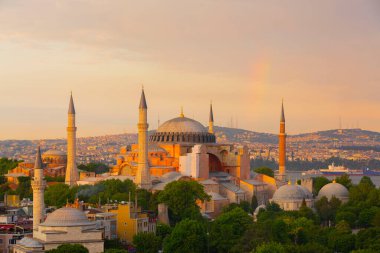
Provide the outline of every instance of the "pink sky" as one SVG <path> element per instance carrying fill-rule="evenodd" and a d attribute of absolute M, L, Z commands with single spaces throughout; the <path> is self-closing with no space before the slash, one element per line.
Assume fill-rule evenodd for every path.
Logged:
<path fill-rule="evenodd" d="M 69 95 L 72 89 L 77 112 L 78 136 L 86 136 L 130 132 L 136 132 L 137 109 L 141 83 L 145 86 L 149 109 L 149 119 L 152 130 L 157 127 L 158 113 L 162 122 L 179 115 L 180 107 L 184 107 L 185 114 L 207 125 L 209 102 L 213 101 L 216 125 L 229 126 L 232 117 L 239 127 L 255 131 L 277 133 L 281 101 L 284 97 L 288 134 L 338 128 L 340 116 L 344 127 L 359 127 L 380 132 L 380 2 L 376 0 L 359 1 L 353 0 L 321 0 L 317 1 L 291 0 L 274 1 L 240 0 L 162 0 L 158 1 L 136 0 L 43 0 L 0 0 L 0 139 L 27 139 L 60 138 L 65 136 L 66 118 Z"/>

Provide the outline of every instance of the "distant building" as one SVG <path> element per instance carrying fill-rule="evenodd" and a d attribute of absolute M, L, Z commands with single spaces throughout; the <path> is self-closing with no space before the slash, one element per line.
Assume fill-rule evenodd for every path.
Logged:
<path fill-rule="evenodd" d="M 156 218 L 148 213 L 141 210 L 135 203 L 130 202 L 127 202 L 116 205 L 108 205 L 105 207 L 106 211 L 111 213 L 116 214 L 117 228 L 117 235 L 120 241 L 125 242 L 131 243 L 133 240 L 133 236 L 140 232 L 147 233 L 149 232 L 156 233 Z"/>

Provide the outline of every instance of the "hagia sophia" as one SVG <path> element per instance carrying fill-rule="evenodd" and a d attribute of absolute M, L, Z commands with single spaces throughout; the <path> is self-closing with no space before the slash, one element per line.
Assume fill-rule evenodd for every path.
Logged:
<path fill-rule="evenodd" d="M 243 201 L 251 202 L 254 195 L 258 202 L 259 206 L 255 213 L 270 202 L 276 202 L 283 210 L 298 210 L 304 202 L 308 207 L 313 208 L 315 198 L 312 193 L 312 179 L 301 180 L 301 185 L 286 182 L 286 145 L 285 116 L 283 103 L 281 109 L 279 143 L 279 172 L 275 177 L 254 173 L 250 170 L 250 155 L 247 146 L 228 144 L 218 144 L 214 131 L 214 117 L 212 105 L 210 105 L 208 127 L 193 119 L 189 118 L 181 111 L 180 115 L 160 125 L 152 135 L 148 135 L 147 101 L 144 90 L 142 90 L 139 107 L 138 138 L 138 143 L 122 147 L 116 159 L 116 164 L 110 169 L 109 173 L 98 175 L 78 171 L 76 161 L 76 133 L 77 129 L 75 121 L 76 114 L 72 95 L 69 104 L 67 134 L 67 154 L 54 150 L 50 150 L 41 155 L 39 147 L 34 165 L 26 163 L 11 171 L 6 175 L 9 181 L 15 180 L 19 174 L 26 175 L 33 177 L 32 185 L 33 191 L 33 238 L 26 237 L 18 242 L 14 247 L 15 253 L 38 252 L 55 248 L 61 243 L 79 243 L 88 248 L 91 253 L 103 252 L 103 244 L 101 231 L 95 229 L 94 223 L 88 220 L 82 211 L 69 207 L 61 208 L 46 216 L 45 212 L 44 191 L 47 185 L 44 176 L 49 175 L 65 175 L 65 183 L 70 186 L 77 185 L 92 185 L 101 181 L 115 178 L 120 180 L 131 179 L 140 187 L 154 192 L 163 190 L 167 184 L 176 180 L 194 180 L 203 185 L 206 193 L 212 198 L 204 203 L 198 202 L 202 215 L 211 219 L 219 215 L 223 207 L 231 203 L 239 203 Z M 335 182 L 323 187 L 316 198 L 335 196 L 343 201 L 348 201 L 348 192 L 345 187 Z M 162 222 L 167 222 L 167 207 L 160 205 L 158 217 Z"/>

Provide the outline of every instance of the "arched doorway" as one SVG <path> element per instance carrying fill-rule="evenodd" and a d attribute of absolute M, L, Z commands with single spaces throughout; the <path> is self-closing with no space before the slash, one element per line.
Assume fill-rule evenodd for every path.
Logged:
<path fill-rule="evenodd" d="M 209 153 L 208 152 L 209 158 L 209 171 L 212 172 L 218 172 L 223 171 L 223 167 L 222 164 L 217 156 L 213 154 Z"/>

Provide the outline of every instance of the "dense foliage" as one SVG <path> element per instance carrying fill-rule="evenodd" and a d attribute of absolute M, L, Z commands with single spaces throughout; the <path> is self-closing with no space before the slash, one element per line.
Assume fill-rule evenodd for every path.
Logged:
<path fill-rule="evenodd" d="M 61 245 L 57 247 L 59 248 L 46 251 L 46 253 L 69 253 L 67 252 L 74 253 L 88 253 L 89 251 L 88 249 L 83 246 L 79 244 L 63 244 Z"/>
<path fill-rule="evenodd" d="M 84 171 L 91 172 L 95 172 L 97 174 L 102 174 L 108 172 L 109 172 L 109 166 L 105 165 L 107 164 L 99 163 L 89 163 L 87 164 L 82 164 L 78 165 L 78 169 Z"/>
<path fill-rule="evenodd" d="M 6 158 L 2 157 L 4 158 L 0 158 L 0 174 L 1 176 L 8 173 L 8 169 L 9 170 L 16 168 L 21 161 L 19 161 L 11 159 Z"/>
<path fill-rule="evenodd" d="M 137 253 L 156 253 L 161 249 L 162 241 L 161 243 L 161 238 L 157 236 L 153 233 L 137 233 L 133 238 L 133 243 L 136 247 Z"/>
<path fill-rule="evenodd" d="M 274 173 L 272 169 L 267 167 L 257 167 L 259 168 L 255 168 L 254 171 L 255 172 L 261 174 L 267 175 L 271 177 L 274 177 Z"/>
<path fill-rule="evenodd" d="M 197 182 L 193 181 L 173 181 L 165 186 L 164 190 L 158 194 L 158 200 L 160 203 L 164 203 L 168 206 L 169 210 L 170 217 L 172 222 L 175 223 L 187 218 L 194 219 L 201 219 L 199 208 L 196 201 L 203 201 L 211 199 L 205 192 L 202 185 Z"/>

